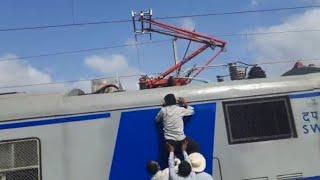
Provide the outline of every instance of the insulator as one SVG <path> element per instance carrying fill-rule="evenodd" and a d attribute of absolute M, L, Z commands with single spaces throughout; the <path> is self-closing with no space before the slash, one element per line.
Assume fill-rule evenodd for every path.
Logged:
<path fill-rule="evenodd" d="M 245 79 L 246 74 L 245 71 L 239 69 L 236 65 L 237 64 L 232 63 L 228 65 L 230 66 L 229 67 L 230 79 L 233 80 L 238 80 Z"/>
<path fill-rule="evenodd" d="M 255 66 L 251 68 L 248 74 L 248 79 L 261 78 L 266 78 L 266 74 L 264 70 L 260 67 L 259 66 Z"/>

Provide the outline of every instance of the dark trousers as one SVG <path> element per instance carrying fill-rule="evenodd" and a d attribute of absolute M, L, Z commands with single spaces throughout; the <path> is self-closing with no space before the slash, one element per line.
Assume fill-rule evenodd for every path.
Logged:
<path fill-rule="evenodd" d="M 188 142 L 187 150 L 187 154 L 190 154 L 196 152 L 200 152 L 199 145 L 194 141 L 189 138 L 185 138 L 185 139 L 181 141 L 167 140 L 166 139 L 166 143 L 168 143 L 174 147 L 175 151 L 175 156 L 181 160 L 184 160 L 183 154 L 181 150 L 181 149 L 183 142 L 187 140 Z"/>

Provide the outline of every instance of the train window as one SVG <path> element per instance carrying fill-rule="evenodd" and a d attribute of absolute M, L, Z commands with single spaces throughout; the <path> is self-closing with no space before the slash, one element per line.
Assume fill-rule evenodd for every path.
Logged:
<path fill-rule="evenodd" d="M 281 97 L 264 98 L 256 99 L 244 100 L 223 102 L 224 113 L 225 115 L 228 138 L 230 144 L 244 143 L 269 140 L 291 138 L 297 137 L 295 125 L 294 124 L 290 101 L 288 97 L 283 96 Z"/>
<path fill-rule="evenodd" d="M 21 140 L 14 140 L 10 141 L 0 142 L 0 180 L 4 179 L 5 180 L 40 180 L 40 143 L 38 139 L 25 139 Z"/>

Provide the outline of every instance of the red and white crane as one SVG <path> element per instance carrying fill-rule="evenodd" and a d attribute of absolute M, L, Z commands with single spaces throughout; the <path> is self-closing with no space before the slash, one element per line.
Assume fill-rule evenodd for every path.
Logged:
<path fill-rule="evenodd" d="M 150 11 L 132 12 L 133 27 L 136 35 L 141 34 L 150 34 L 150 37 L 152 32 L 159 33 L 165 35 L 171 36 L 178 39 L 183 39 L 187 40 L 201 44 L 201 46 L 190 54 L 182 59 L 181 61 L 168 69 L 164 72 L 159 75 L 160 76 L 154 77 L 142 76 L 139 80 L 140 89 L 149 89 L 154 88 L 171 86 L 175 85 L 180 86 L 188 84 L 198 75 L 209 66 L 210 63 L 220 54 L 225 50 L 226 42 L 218 39 L 211 36 L 180 28 L 170 25 L 162 23 L 152 19 L 152 10 L 148 10 Z M 186 77 L 168 76 L 180 68 L 185 64 L 209 48 L 213 50 L 219 47 L 219 50 L 213 54 L 213 56 L 200 68 L 198 68 Z"/>

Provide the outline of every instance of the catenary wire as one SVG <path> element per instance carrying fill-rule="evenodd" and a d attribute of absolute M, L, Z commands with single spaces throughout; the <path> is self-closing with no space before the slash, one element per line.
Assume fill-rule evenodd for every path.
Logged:
<path fill-rule="evenodd" d="M 67 84 L 72 83 L 85 82 L 90 81 L 96 79 L 106 79 L 115 78 L 115 76 L 111 76 L 107 77 L 100 77 L 90 78 L 78 80 L 59 81 L 54 82 L 42 83 L 27 84 L 21 85 L 2 86 L 0 86 L 0 89 L 20 88 L 26 87 L 43 86 L 48 85 Z M 282 61 L 276 60 L 278 61 L 273 61 L 261 63 L 256 63 L 256 65 L 267 65 L 278 64 L 289 63 L 293 63 L 297 62 L 296 60 L 292 60 Z M 228 67 L 228 64 L 215 64 L 217 65 L 204 66 L 207 68 Z M 122 79 L 120 78 L 138 77 L 146 74 L 131 74 L 133 75 L 118 76 L 116 77 Z M 314 58 L 310 59 L 307 59 L 297 60 L 301 62 L 314 61 L 320 61 L 320 58 Z M 158 75 L 161 73 L 150 73 L 150 75 Z M 201 68 L 203 67 L 199 66 L 195 68 Z"/>
<path fill-rule="evenodd" d="M 51 53 L 42 54 L 26 56 L 19 57 L 5 58 L 0 58 L 0 62 L 11 61 L 17 61 L 29 59 L 44 57 L 61 55 L 72 54 L 87 52 L 94 51 L 98 51 L 102 50 L 119 48 L 135 46 L 139 46 L 149 44 L 159 43 L 171 41 L 169 39 L 165 39 L 163 40 L 157 40 L 145 42 L 133 44 L 125 44 L 112 46 L 108 46 L 95 48 L 82 49 L 76 50 L 66 51 L 62 51 Z"/>
<path fill-rule="evenodd" d="M 35 60 L 35 58 L 45 57 L 63 55 L 70 54 L 74 54 L 87 52 L 94 51 L 106 50 L 107 49 L 122 48 L 132 46 L 139 46 L 149 44 L 167 42 L 171 41 L 171 39 L 165 39 L 161 40 L 156 40 L 145 42 L 140 43 L 124 44 L 112 46 L 107 46 L 95 48 L 91 48 L 75 50 L 67 51 L 62 51 L 51 53 L 47 53 L 35 55 L 7 58 L 0 58 L 0 63 L 2 62 L 9 61 L 30 60 Z M 221 34 L 215 35 L 219 37 L 234 36 L 255 36 L 264 35 L 281 34 L 292 33 L 313 32 L 320 32 L 320 28 L 318 29 L 310 29 L 298 30 L 278 31 L 261 32 L 253 33 L 237 33 L 225 34 Z"/>
<path fill-rule="evenodd" d="M 214 16 L 233 15 L 238 14 L 259 13 L 271 12 L 282 11 L 297 10 L 302 9 L 319 8 L 320 6 L 320 5 L 312 5 L 308 6 L 304 6 L 286 7 L 279 8 L 261 9 L 252 10 L 234 11 L 227 12 L 211 13 L 204 13 L 198 14 L 182 15 L 172 16 L 158 17 L 153 18 L 155 19 L 179 19 L 184 18 L 201 17 Z M 5 28 L 0 28 L 0 32 L 16 31 L 33 30 L 48 29 L 52 28 L 73 27 L 86 26 L 91 25 L 112 24 L 123 23 L 127 23 L 133 21 L 130 19 L 116 19 L 114 20 L 110 20 L 98 21 L 88 22 L 70 23 L 60 24 L 50 25 L 21 27 Z"/>

